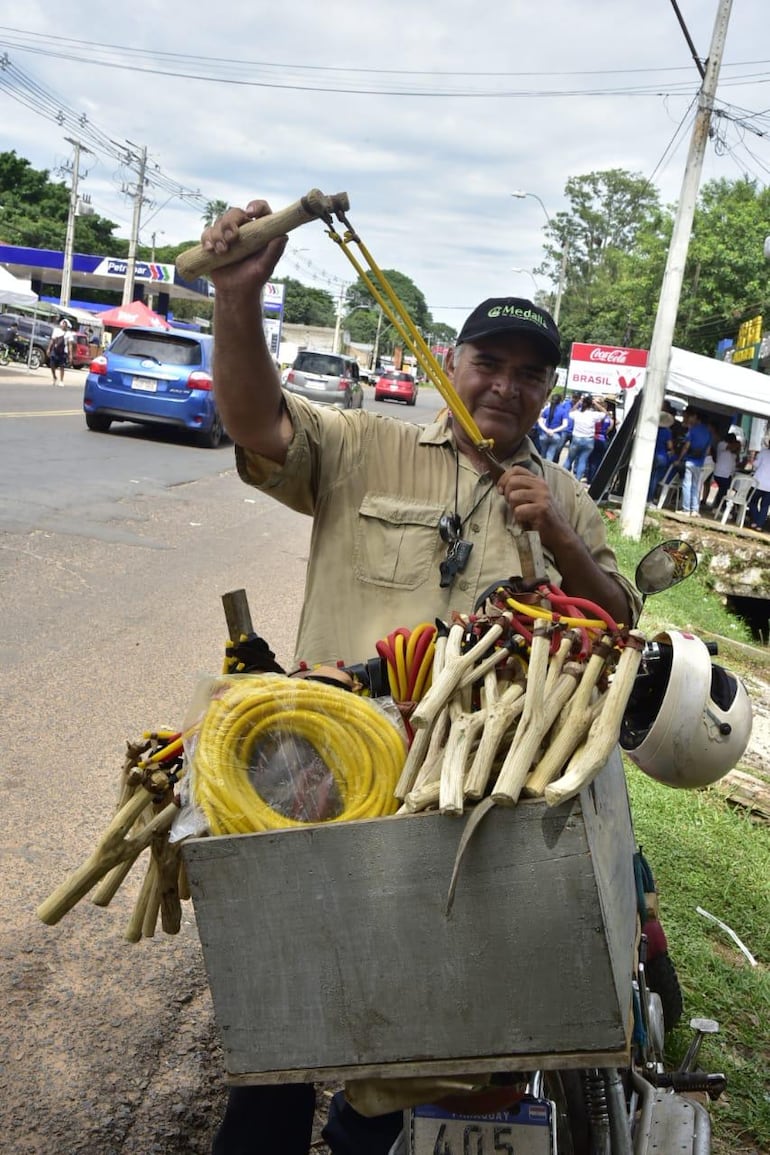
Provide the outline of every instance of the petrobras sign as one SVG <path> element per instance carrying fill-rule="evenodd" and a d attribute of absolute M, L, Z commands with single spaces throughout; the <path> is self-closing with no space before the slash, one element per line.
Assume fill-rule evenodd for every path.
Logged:
<path fill-rule="evenodd" d="M 285 285 L 281 283 L 276 283 L 268 282 L 265 286 L 263 294 L 263 310 L 273 312 L 282 312 L 285 293 Z"/>
<path fill-rule="evenodd" d="M 580 343 L 572 343 L 570 361 L 567 373 L 567 390 L 572 392 L 608 395 L 624 393 L 627 397 L 643 386 L 647 366 L 648 350 Z"/>
<path fill-rule="evenodd" d="M 154 263 L 137 260 L 135 264 L 134 279 L 148 282 L 162 284 L 174 284 L 174 265 Z M 92 271 L 96 274 L 123 279 L 127 276 L 128 264 L 127 259 L 103 258 Z"/>

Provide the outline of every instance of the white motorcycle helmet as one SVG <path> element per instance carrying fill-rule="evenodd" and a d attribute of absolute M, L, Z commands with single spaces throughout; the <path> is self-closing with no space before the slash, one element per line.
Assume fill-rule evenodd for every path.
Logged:
<path fill-rule="evenodd" d="M 695 636 L 674 630 L 657 635 L 660 656 L 654 672 L 632 697 L 623 722 L 620 739 L 621 747 L 644 772 L 661 783 L 678 788 L 698 789 L 711 785 L 736 765 L 748 745 L 752 727 L 752 709 L 744 684 L 730 672 L 713 663 L 705 644 Z"/>

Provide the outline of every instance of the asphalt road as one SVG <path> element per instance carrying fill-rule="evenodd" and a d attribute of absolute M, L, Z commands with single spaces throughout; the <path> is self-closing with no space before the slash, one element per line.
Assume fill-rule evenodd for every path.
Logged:
<path fill-rule="evenodd" d="M 208 1151 L 224 1097 L 222 1067 L 192 909 L 186 904 L 181 933 L 130 945 L 122 938 L 145 868 L 135 867 L 107 910 L 84 900 L 54 928 L 40 923 L 34 910 L 93 850 L 113 812 L 125 745 L 150 727 L 183 725 L 199 675 L 219 671 L 226 634 L 220 594 L 244 587 L 255 624 L 284 664 L 290 661 L 300 604 L 311 521 L 278 506 L 238 481 L 231 448 L 200 450 L 179 436 L 120 425 L 107 435 L 87 432 L 81 413 L 83 374 L 69 370 L 64 387 L 52 387 L 46 370 L 31 374 L 0 368 L 0 659 L 4 730 L 0 763 L 0 1152 L 69 1155 L 175 1155 Z M 424 420 L 438 408 L 430 393 L 414 408 L 376 406 L 410 420 Z"/>

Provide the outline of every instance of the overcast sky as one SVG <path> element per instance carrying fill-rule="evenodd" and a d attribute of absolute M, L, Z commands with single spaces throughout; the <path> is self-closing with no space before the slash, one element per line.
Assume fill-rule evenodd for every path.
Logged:
<path fill-rule="evenodd" d="M 313 188 L 350 194 L 350 218 L 380 265 L 407 273 L 423 292 L 436 319 L 458 327 L 473 306 L 489 295 L 532 295 L 532 272 L 541 261 L 545 214 L 563 210 L 566 179 L 599 169 L 622 168 L 651 178 L 668 204 L 679 197 L 699 75 L 669 0 L 500 0 L 486 5 L 459 0 L 260 1 L 135 0 L 129 5 L 107 5 L 101 0 L 74 0 L 64 7 L 30 0 L 0 0 L 0 124 L 0 151 L 12 150 L 53 174 L 71 155 L 72 118 L 84 117 L 92 132 L 148 150 L 149 173 L 235 205 L 261 195 L 277 210 Z M 751 176 L 764 186 L 770 166 L 770 120 L 770 48 L 767 44 L 768 0 L 733 0 L 717 107 L 728 115 L 717 118 L 702 178 Z M 278 271 L 336 293 L 356 275 L 317 223 L 295 231 Z M 86 156 L 81 191 L 129 237 L 132 209 L 120 186 L 137 178 L 111 156 Z M 201 205 L 185 205 L 156 184 L 142 213 L 141 243 L 175 243 L 199 236 Z M 678 0 L 699 58 L 707 57 L 719 0 Z M 514 189 L 535 194 L 515 200 Z"/>

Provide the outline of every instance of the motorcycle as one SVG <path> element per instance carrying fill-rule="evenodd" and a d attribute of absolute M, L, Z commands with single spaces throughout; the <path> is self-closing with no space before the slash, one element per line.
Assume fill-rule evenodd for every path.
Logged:
<path fill-rule="evenodd" d="M 681 1014 L 681 993 L 661 925 L 654 915 L 654 881 L 641 853 L 634 850 L 622 765 L 616 750 L 572 804 L 554 806 L 496 807 L 467 856 L 452 917 L 435 892 L 447 878 L 447 853 L 457 852 L 455 875 L 480 803 L 465 816 L 458 849 L 456 824 L 435 810 L 410 820 L 329 823 L 244 837 L 192 838 L 182 846 L 218 1023 L 233 1081 L 244 1083 L 345 1079 L 345 1098 L 363 1116 L 403 1112 L 403 1128 L 389 1155 L 710 1155 L 712 1134 L 705 1101 L 723 1094 L 726 1078 L 698 1068 L 701 1044 L 719 1028 L 711 1019 L 692 1019 L 693 1042 L 676 1071 L 665 1065 L 664 1036 Z M 646 642 L 622 718 L 619 746 L 645 773 L 674 788 L 697 788 L 713 782 L 738 762 L 751 734 L 751 706 L 740 681 L 712 662 L 713 649 L 691 635 L 669 630 Z M 644 599 L 689 577 L 698 561 L 687 541 L 663 542 L 640 561 L 635 581 Z M 379 697 L 387 678 L 381 657 L 345 670 Z"/>
<path fill-rule="evenodd" d="M 38 369 L 45 363 L 45 357 L 41 349 L 36 346 L 30 347 L 30 342 L 21 337 L 6 343 L 0 343 L 0 366 L 6 366 L 11 363 L 18 363 L 26 365 L 32 369 Z"/>

